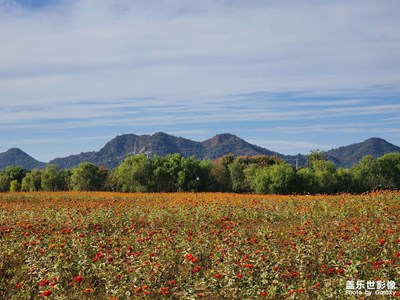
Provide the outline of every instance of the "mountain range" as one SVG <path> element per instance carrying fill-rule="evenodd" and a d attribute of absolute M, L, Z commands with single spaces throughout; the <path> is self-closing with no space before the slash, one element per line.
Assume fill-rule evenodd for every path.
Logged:
<path fill-rule="evenodd" d="M 152 135 L 144 135 L 126 134 L 118 136 L 111 140 L 102 148 L 98 151 L 87 152 L 53 159 L 49 163 L 58 165 L 63 168 L 71 168 L 76 166 L 80 163 L 86 161 L 105 166 L 109 168 L 114 168 L 120 164 L 127 156 L 144 153 L 150 156 L 155 155 L 163 156 L 174 153 L 179 153 L 183 156 L 188 157 L 193 156 L 198 159 L 215 159 L 230 153 L 236 156 L 244 155 L 249 156 L 260 155 L 277 156 L 294 165 L 296 164 L 296 159 L 299 166 L 306 164 L 306 156 L 301 154 L 295 155 L 285 155 L 251 144 L 240 138 L 232 134 L 226 133 L 217 135 L 203 142 L 199 142 L 188 139 L 167 134 L 162 132 L 159 132 Z M 400 147 L 394 145 L 380 138 L 371 138 L 366 141 L 345 146 L 324 152 L 327 158 L 332 161 L 339 167 L 350 167 L 358 162 L 364 155 L 371 155 L 374 157 L 378 157 L 390 152 L 400 152 Z M 18 165 L 28 169 L 36 168 L 41 169 L 45 167 L 46 163 L 37 161 L 33 158 L 18 148 L 12 148 L 7 151 L 0 154 L 0 169 L 10 165 Z"/>

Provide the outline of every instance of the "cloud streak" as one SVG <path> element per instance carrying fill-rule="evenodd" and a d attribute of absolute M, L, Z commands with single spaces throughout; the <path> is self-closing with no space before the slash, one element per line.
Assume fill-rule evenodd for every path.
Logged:
<path fill-rule="evenodd" d="M 326 132 L 334 139 L 341 132 L 345 143 L 356 133 L 359 140 L 372 132 L 397 135 L 398 123 L 383 123 L 399 114 L 400 70 L 399 1 L 376 1 L 263 1 L 259 0 L 239 1 L 212 0 L 196 1 L 66 0 L 0 0 L 0 133 L 4 139 L 9 135 L 17 136 L 17 141 L 30 141 L 28 133 L 35 136 L 34 140 L 54 140 L 56 134 L 82 136 L 109 136 L 129 132 L 151 132 L 158 131 L 183 132 L 195 139 L 220 131 L 235 131 L 245 133 L 244 139 L 277 141 L 300 140 L 311 145 L 329 145 Z M 288 145 L 280 143 L 281 149 L 290 149 Z M 255 134 L 270 134 L 268 138 Z"/>
<path fill-rule="evenodd" d="M 207 1 L 189 4 L 185 1 L 155 1 L 146 5 L 140 1 L 89 1 L 79 0 L 46 9 L 32 11 L 28 8 L 3 12 L 0 24 L 0 34 L 2 41 L 0 52 L 0 85 L 3 90 L 3 96 L 22 103 L 30 101 L 45 103 L 70 99 L 98 98 L 104 94 L 110 97 L 165 96 L 220 95 L 226 93 L 271 89 L 276 90 L 289 89 L 363 87 L 379 83 L 398 83 L 399 51 L 400 39 L 395 29 L 400 24 L 395 13 L 399 6 L 396 2 L 386 1 L 380 4 L 374 1 L 359 2 L 344 2 L 308 4 L 301 1 L 293 5 L 270 2 L 266 4 L 256 1 L 251 4 L 244 2 Z M 24 95 L 15 87 L 19 85 L 26 87 Z"/>

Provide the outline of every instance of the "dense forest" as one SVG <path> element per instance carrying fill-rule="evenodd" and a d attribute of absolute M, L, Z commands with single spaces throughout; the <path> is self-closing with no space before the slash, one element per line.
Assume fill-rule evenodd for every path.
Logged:
<path fill-rule="evenodd" d="M 198 160 L 192 157 L 187 159 L 179 154 L 171 154 L 163 157 L 159 156 L 149 157 L 142 154 L 128 157 L 115 169 L 110 169 L 87 162 L 82 163 L 77 167 L 70 169 L 63 169 L 54 164 L 47 165 L 44 170 L 34 169 L 30 171 L 18 166 L 8 166 L 0 172 L 0 192 L 63 191 L 68 190 L 91 191 L 150 192 L 173 192 L 182 191 L 251 193 L 264 194 L 312 194 L 323 193 L 330 194 L 346 192 L 353 193 L 359 193 L 379 189 L 400 189 L 400 153 L 389 153 L 375 159 L 371 156 L 364 156 L 359 163 L 350 168 L 336 168 L 335 164 L 327 159 L 322 152 L 314 151 L 307 156 L 307 167 L 296 168 L 277 157 L 262 155 L 252 157 L 227 155 L 216 160 Z"/>

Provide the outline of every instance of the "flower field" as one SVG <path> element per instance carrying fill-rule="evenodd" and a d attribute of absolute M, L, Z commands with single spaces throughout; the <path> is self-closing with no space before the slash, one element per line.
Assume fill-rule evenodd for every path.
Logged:
<path fill-rule="evenodd" d="M 196 195 L 188 193 L 154 194 L 132 194 L 69 192 L 51 193 L 39 192 L 35 193 L 9 193 L 0 195 L 0 299 L 195 299 L 366 299 L 367 281 L 376 283 L 368 289 L 376 294 L 370 299 L 386 299 L 400 296 L 400 192 L 381 192 L 359 195 L 309 196 L 244 195 L 209 193 Z M 377 282 L 386 284 L 384 289 Z"/>

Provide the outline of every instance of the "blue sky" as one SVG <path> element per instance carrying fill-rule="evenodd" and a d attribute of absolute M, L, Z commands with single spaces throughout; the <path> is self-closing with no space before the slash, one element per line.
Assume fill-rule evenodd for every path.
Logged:
<path fill-rule="evenodd" d="M 208 0 L 199 1 L 173 0 L 136 1 L 132 0 L 0 0 L 0 153 L 16 146 L 42 161 L 85 151 L 98 150 L 111 138 L 124 133 L 151 134 L 160 131 L 200 141 L 219 133 L 229 132 L 257 145 L 285 154 L 307 153 L 312 149 L 324 150 L 365 140 L 370 137 L 381 137 L 394 144 L 400 145 L 400 21 L 398 17 L 400 2 L 395 0 L 314 1 Z"/>

